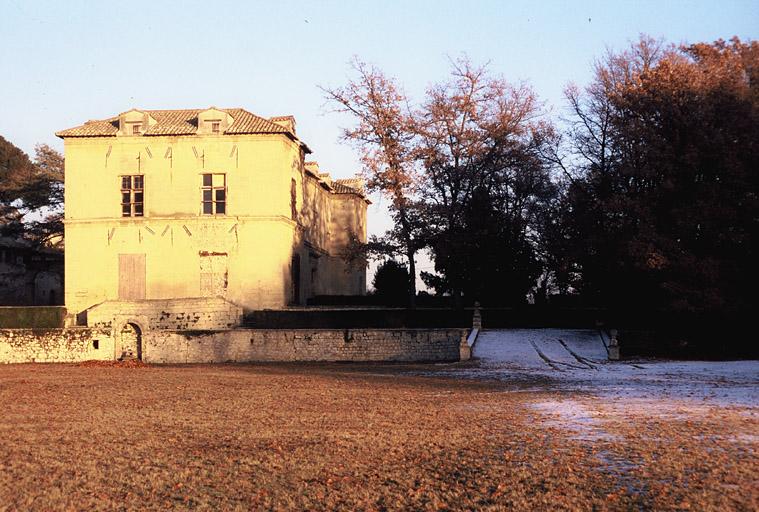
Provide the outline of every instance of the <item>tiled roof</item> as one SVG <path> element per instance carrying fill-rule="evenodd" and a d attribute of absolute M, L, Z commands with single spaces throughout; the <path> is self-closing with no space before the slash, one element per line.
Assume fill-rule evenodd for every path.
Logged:
<path fill-rule="evenodd" d="M 332 186 L 336 194 L 357 194 L 363 197 L 364 195 L 363 184 L 363 180 L 354 178 L 355 179 L 337 179 L 332 182 Z"/>
<path fill-rule="evenodd" d="M 190 110 L 143 110 L 139 111 L 148 114 L 157 122 L 147 128 L 142 135 L 146 136 L 175 135 L 194 135 L 197 131 L 197 116 L 206 109 L 192 109 Z M 246 134 L 283 133 L 295 137 L 288 129 L 271 121 L 239 108 L 232 109 L 219 109 L 229 114 L 233 119 L 231 125 L 225 130 L 225 134 Z M 72 137 L 101 137 L 114 136 L 118 133 L 119 116 L 108 119 L 89 121 L 83 125 L 60 131 L 55 134 L 61 138 Z"/>
<path fill-rule="evenodd" d="M 57 132 L 56 135 L 60 137 L 85 137 L 108 136 L 115 136 L 118 131 L 118 117 L 104 120 L 91 120 L 80 126 Z"/>

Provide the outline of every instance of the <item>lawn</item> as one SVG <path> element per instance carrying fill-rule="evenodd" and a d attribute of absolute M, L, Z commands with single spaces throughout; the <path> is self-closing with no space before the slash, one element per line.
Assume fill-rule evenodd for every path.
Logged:
<path fill-rule="evenodd" d="M 78 510 L 187 509 L 210 510 L 473 510 L 636 509 L 757 510 L 759 466 L 755 450 L 759 421 L 754 408 L 705 405 L 676 414 L 655 414 L 600 401 L 592 393 L 562 388 L 544 377 L 485 380 L 455 377 L 456 365 L 435 367 L 429 375 L 414 375 L 421 367 L 407 366 L 305 365 L 209 365 L 187 366 L 97 365 L 38 365 L 0 365 L 0 510 Z M 575 429 L 568 417 L 581 426 L 588 417 L 605 428 Z M 671 399 L 661 407 L 673 411 Z"/>

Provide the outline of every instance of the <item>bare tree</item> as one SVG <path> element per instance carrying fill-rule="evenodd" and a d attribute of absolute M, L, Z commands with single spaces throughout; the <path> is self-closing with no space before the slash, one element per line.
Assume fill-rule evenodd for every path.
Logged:
<path fill-rule="evenodd" d="M 487 244 L 487 240 L 473 240 L 474 232 L 471 206 L 474 193 L 480 194 L 478 201 L 498 210 L 495 215 L 514 232 L 485 235 L 494 246 L 502 236 L 525 241 L 527 237 L 529 201 L 539 183 L 544 183 L 532 146 L 539 139 L 532 134 L 543 131 L 539 122 L 540 108 L 532 89 L 524 85 L 514 86 L 502 78 L 490 75 L 486 66 L 475 66 L 465 58 L 452 62 L 451 79 L 429 89 L 424 103 L 415 115 L 415 128 L 419 138 L 415 153 L 424 171 L 420 194 L 428 205 L 428 238 L 435 254 L 436 269 L 444 275 L 446 287 L 453 294 L 456 305 L 460 304 L 465 281 L 472 281 L 471 272 L 463 262 L 472 259 L 471 249 L 480 243 Z M 484 281 L 488 276 L 478 276 Z"/>
<path fill-rule="evenodd" d="M 614 120 L 619 113 L 619 104 L 616 100 L 624 90 L 637 82 L 642 74 L 646 73 L 667 53 L 671 52 L 672 47 L 666 47 L 662 41 L 641 35 L 640 40 L 623 52 L 608 51 L 604 57 L 593 64 L 594 79 L 584 90 L 571 83 L 564 90 L 570 114 L 564 121 L 569 125 L 568 133 L 570 149 L 575 168 L 579 168 L 580 172 L 593 172 L 606 173 L 619 156 L 618 152 L 621 148 L 612 143 Z"/>
<path fill-rule="evenodd" d="M 377 191 L 390 199 L 390 211 L 395 221 L 396 229 L 388 233 L 386 247 L 398 247 L 407 261 L 409 268 L 408 292 L 410 307 L 415 305 L 416 283 L 415 253 L 422 247 L 416 235 L 419 222 L 415 210 L 414 195 L 418 181 L 412 152 L 414 139 L 413 124 L 406 97 L 394 80 L 387 77 L 378 69 L 355 58 L 352 63 L 352 69 L 356 76 L 342 87 L 331 88 L 321 87 L 328 101 L 337 112 L 348 113 L 353 117 L 355 124 L 343 130 L 342 137 L 360 151 L 364 174 L 369 191 Z"/>
<path fill-rule="evenodd" d="M 568 188 L 564 222 L 570 241 L 568 259 L 574 262 L 576 287 L 588 302 L 619 307 L 636 306 L 695 310 L 745 308 L 755 303 L 757 190 L 756 169 L 756 74 L 759 44 L 735 40 L 676 47 L 644 36 L 624 51 L 609 54 L 595 65 L 593 82 L 583 90 L 570 88 L 567 95 L 572 113 L 569 137 L 576 183 Z"/>

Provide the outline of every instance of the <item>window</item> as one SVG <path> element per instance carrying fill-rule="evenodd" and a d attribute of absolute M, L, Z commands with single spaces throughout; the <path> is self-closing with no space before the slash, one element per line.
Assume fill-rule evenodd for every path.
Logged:
<path fill-rule="evenodd" d="M 136 123 L 132 125 L 132 134 L 135 135 L 139 135 L 141 132 L 141 125 L 140 123 Z"/>
<path fill-rule="evenodd" d="M 223 122 L 219 119 L 203 119 L 202 122 L 202 126 L 203 128 L 202 133 L 218 135 L 218 134 L 222 133 L 222 128 L 221 123 Z M 199 123 L 199 127 L 201 126 Z"/>
<path fill-rule="evenodd" d="M 121 195 L 122 217 L 139 217 L 143 216 L 144 210 L 144 177 L 141 175 L 133 175 L 128 176 L 121 176 Z"/>
<path fill-rule="evenodd" d="M 202 214 L 207 215 L 226 214 L 226 185 L 225 174 L 208 174 L 202 174 L 202 186 L 201 190 L 202 198 Z"/>

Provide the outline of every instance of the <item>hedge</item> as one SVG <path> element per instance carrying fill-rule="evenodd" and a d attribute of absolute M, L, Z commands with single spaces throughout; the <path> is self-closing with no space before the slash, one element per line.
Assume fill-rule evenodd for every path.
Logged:
<path fill-rule="evenodd" d="M 2 306 L 0 309 L 0 328 L 5 329 L 28 328 L 59 328 L 63 327 L 66 310 L 64 306 Z"/>

